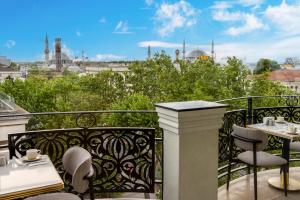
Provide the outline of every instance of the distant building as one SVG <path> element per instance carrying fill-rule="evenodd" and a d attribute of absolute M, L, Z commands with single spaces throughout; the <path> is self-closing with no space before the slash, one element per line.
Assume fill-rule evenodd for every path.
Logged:
<path fill-rule="evenodd" d="M 2 82 L 8 78 L 14 79 L 14 80 L 21 77 L 21 72 L 19 71 L 17 71 L 10 67 L 12 61 L 4 56 L 0 56 L 0 82 Z"/>
<path fill-rule="evenodd" d="M 287 69 L 291 69 L 300 68 L 300 59 L 296 57 L 288 57 L 290 58 L 286 58 L 284 63 L 282 64 L 282 68 Z"/>
<path fill-rule="evenodd" d="M 49 48 L 48 41 L 48 37 L 46 34 L 45 43 L 45 48 L 44 52 L 45 56 L 45 65 L 48 66 L 49 69 L 53 69 L 55 66 L 56 71 L 61 72 L 63 71 L 63 67 L 68 67 L 72 65 L 73 64 L 73 60 L 64 52 L 62 52 L 62 49 L 61 38 L 56 38 L 55 41 L 55 53 L 52 53 L 51 59 L 49 60 L 50 51 Z"/>
<path fill-rule="evenodd" d="M 66 54 L 62 52 L 61 55 L 61 64 L 64 66 L 68 65 L 72 65 L 73 64 L 73 60 L 68 57 L 67 54 Z M 56 55 L 52 55 L 52 57 L 50 61 L 50 65 L 56 65 L 57 62 Z"/>
<path fill-rule="evenodd" d="M 211 55 L 209 55 L 205 52 L 203 50 L 197 49 L 190 52 L 186 55 L 185 54 L 185 48 L 186 44 L 184 39 L 183 46 L 183 60 L 186 60 L 190 62 L 195 62 L 196 60 L 200 60 L 205 61 L 210 59 L 210 58 L 214 60 L 216 59 L 215 46 L 215 44 L 213 40 L 212 39 L 211 48 Z"/>
<path fill-rule="evenodd" d="M 9 67 L 11 63 L 11 60 L 4 56 L 0 56 L 0 67 Z"/>
<path fill-rule="evenodd" d="M 8 68 L 2 67 L 0 67 L 0 82 L 2 82 L 9 78 L 13 79 L 14 80 L 18 78 L 21 78 L 21 74 L 22 75 L 20 71 L 16 71 L 9 67 Z"/>
<path fill-rule="evenodd" d="M 197 50 L 194 50 L 190 52 L 186 55 L 186 60 L 190 62 L 194 62 L 199 59 L 202 60 L 208 60 L 209 56 L 203 51 L 199 49 L 195 49 Z"/>
<path fill-rule="evenodd" d="M 45 56 L 45 64 L 48 65 L 49 65 L 49 55 L 50 51 L 49 50 L 48 40 L 48 36 L 46 33 L 45 44 L 45 48 L 44 52 Z"/>
<path fill-rule="evenodd" d="M 129 68 L 129 63 L 119 63 L 109 62 L 105 63 L 103 62 L 101 66 L 86 66 L 85 69 L 86 73 L 89 74 L 95 74 L 102 71 L 107 71 L 112 70 L 110 71 L 117 72 L 123 74 L 129 71 L 128 66 Z"/>
<path fill-rule="evenodd" d="M 297 92 L 298 93 L 300 93 L 300 70 L 290 70 L 284 69 L 282 70 L 278 70 L 270 72 L 268 76 L 268 79 L 272 81 L 278 81 L 280 82 L 287 87 Z"/>

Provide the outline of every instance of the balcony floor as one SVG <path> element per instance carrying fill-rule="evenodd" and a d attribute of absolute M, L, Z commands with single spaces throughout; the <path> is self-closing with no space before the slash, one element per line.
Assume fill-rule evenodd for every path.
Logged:
<path fill-rule="evenodd" d="M 221 186 L 218 190 L 218 200 L 250 200 L 254 199 L 253 174 L 249 174 L 251 175 L 244 176 L 235 180 L 231 181 L 230 184 L 229 191 L 226 190 L 226 185 Z M 274 169 L 272 170 L 268 170 L 258 173 L 258 200 L 283 200 L 287 199 L 292 200 L 300 200 L 300 192 L 288 192 L 288 197 L 285 197 L 283 190 L 278 190 L 268 185 L 268 178 L 280 175 L 279 174 L 279 169 Z M 300 182 L 300 167 L 296 167 L 294 168 L 290 168 L 290 177 Z"/>

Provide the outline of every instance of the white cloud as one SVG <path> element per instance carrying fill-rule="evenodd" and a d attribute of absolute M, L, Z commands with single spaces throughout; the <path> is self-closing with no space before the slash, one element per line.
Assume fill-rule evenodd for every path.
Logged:
<path fill-rule="evenodd" d="M 261 58 L 267 58 L 276 60 L 280 62 L 284 61 L 285 57 L 298 57 L 300 54 L 300 36 L 293 37 L 277 39 L 271 39 L 267 41 L 254 43 L 252 42 L 230 43 L 215 44 L 215 49 L 217 57 L 217 61 L 221 62 L 223 58 L 230 56 L 235 56 L 241 59 L 244 59 L 247 63 L 252 62 L 257 62 Z M 208 45 L 204 45 L 200 48 L 208 49 L 211 47 Z"/>
<path fill-rule="evenodd" d="M 81 32 L 80 31 L 76 31 L 76 36 L 80 37 L 81 36 Z"/>
<path fill-rule="evenodd" d="M 257 8 L 262 4 L 263 4 L 265 0 L 236 0 L 232 1 L 218 1 L 214 2 L 214 5 L 210 8 L 215 9 L 226 9 L 231 8 L 235 5 L 237 5 L 247 7 L 252 7 Z"/>
<path fill-rule="evenodd" d="M 159 41 L 143 41 L 138 43 L 138 46 L 144 48 L 149 46 L 151 47 L 166 48 L 181 48 L 182 46 L 182 44 L 176 43 L 165 42 Z"/>
<path fill-rule="evenodd" d="M 268 26 L 260 19 L 255 15 L 251 13 L 242 12 L 238 10 L 236 11 L 229 11 L 230 6 L 226 6 L 226 3 L 222 2 L 219 2 L 219 4 L 214 3 L 216 4 L 211 8 L 213 8 L 212 15 L 214 20 L 222 22 L 235 22 L 236 24 L 231 26 L 226 30 L 226 34 L 233 36 L 237 36 L 255 31 L 256 30 L 264 30 L 268 28 Z M 248 4 L 253 3 L 258 3 L 263 1 L 260 1 L 240 0 L 240 2 L 243 1 L 247 2 Z"/>
<path fill-rule="evenodd" d="M 260 20 L 255 16 L 252 14 L 244 14 L 242 18 L 240 19 L 244 20 L 244 24 L 241 26 L 231 27 L 227 30 L 227 34 L 234 36 L 236 36 L 244 34 L 249 33 L 256 30 L 267 29 L 267 26 Z"/>
<path fill-rule="evenodd" d="M 232 3 L 231 2 L 223 1 L 216 1 L 218 2 L 214 2 L 214 5 L 210 8 L 217 10 L 222 10 L 227 9 L 232 7 Z"/>
<path fill-rule="evenodd" d="M 154 0 L 145 0 L 145 2 L 147 6 L 151 6 L 154 2 Z"/>
<path fill-rule="evenodd" d="M 107 21 L 105 17 L 101 17 L 103 18 L 100 18 L 98 22 L 102 24 L 105 24 Z"/>
<path fill-rule="evenodd" d="M 97 54 L 94 60 L 99 61 L 112 61 L 123 60 L 127 57 L 124 56 L 111 54 Z"/>
<path fill-rule="evenodd" d="M 6 40 L 5 47 L 11 49 L 9 48 L 13 48 L 16 44 L 16 41 L 12 40 L 8 40 L 7 42 Z"/>
<path fill-rule="evenodd" d="M 129 29 L 127 21 L 119 21 L 116 26 L 113 33 L 120 34 L 130 34 L 134 32 L 130 32 Z"/>
<path fill-rule="evenodd" d="M 261 5 L 263 2 L 264 4 L 264 0 L 238 0 L 237 2 L 242 5 L 245 6 L 252 6 L 257 7 Z"/>
<path fill-rule="evenodd" d="M 157 10 L 154 18 L 156 23 L 158 24 L 157 30 L 160 36 L 165 37 L 174 32 L 176 29 L 181 28 L 191 27 L 197 23 L 197 16 L 199 12 L 200 11 L 193 7 L 192 8 L 191 4 L 184 0 L 180 0 L 179 2 L 173 4 L 169 3 L 171 4 L 165 2 L 160 5 Z"/>
<path fill-rule="evenodd" d="M 298 1 L 297 3 L 293 4 L 288 4 L 283 0 L 281 4 L 277 6 L 270 6 L 266 9 L 265 14 L 266 18 L 273 24 L 281 31 L 286 33 L 287 34 L 299 34 L 300 32 L 300 2 Z"/>
<path fill-rule="evenodd" d="M 243 15 L 244 14 L 238 11 L 236 12 L 230 12 L 226 10 L 220 9 L 222 10 L 220 10 L 213 12 L 213 19 L 217 21 L 240 21 Z"/>

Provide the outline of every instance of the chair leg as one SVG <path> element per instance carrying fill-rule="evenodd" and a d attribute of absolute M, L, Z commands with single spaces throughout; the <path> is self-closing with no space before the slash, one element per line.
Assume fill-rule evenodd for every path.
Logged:
<path fill-rule="evenodd" d="M 251 172 L 251 167 L 248 163 L 247 165 L 247 174 L 249 175 Z"/>
<path fill-rule="evenodd" d="M 257 200 L 257 195 L 258 197 L 257 192 L 257 156 L 256 147 L 256 143 L 253 143 L 253 163 L 254 179 L 254 199 Z"/>
<path fill-rule="evenodd" d="M 228 164 L 227 179 L 227 188 L 226 186 L 227 191 L 229 190 L 229 186 L 231 175 L 231 169 L 232 159 L 233 147 L 233 143 L 234 141 L 232 137 L 230 135 L 229 146 L 229 159 Z"/>
<path fill-rule="evenodd" d="M 284 176 L 284 188 L 285 196 L 287 196 L 287 165 L 284 165 L 283 169 L 285 170 L 283 170 Z"/>
<path fill-rule="evenodd" d="M 254 199 L 257 200 L 257 166 L 255 165 L 253 166 L 254 176 L 254 196 L 255 194 Z"/>
<path fill-rule="evenodd" d="M 229 190 L 229 186 L 231 175 L 231 161 L 229 161 L 228 165 L 227 178 L 227 190 Z"/>

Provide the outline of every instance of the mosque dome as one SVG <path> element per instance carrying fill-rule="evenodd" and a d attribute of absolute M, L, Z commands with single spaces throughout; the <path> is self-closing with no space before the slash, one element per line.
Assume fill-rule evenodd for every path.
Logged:
<path fill-rule="evenodd" d="M 197 58 L 201 56 L 207 56 L 207 55 L 204 51 L 197 49 L 198 50 L 194 50 L 188 53 L 187 57 L 192 58 Z"/>

